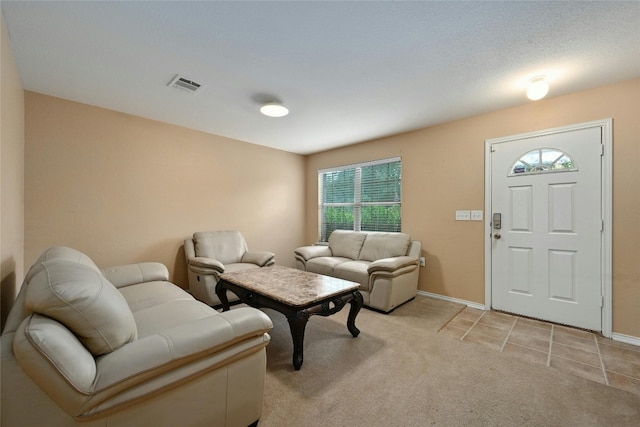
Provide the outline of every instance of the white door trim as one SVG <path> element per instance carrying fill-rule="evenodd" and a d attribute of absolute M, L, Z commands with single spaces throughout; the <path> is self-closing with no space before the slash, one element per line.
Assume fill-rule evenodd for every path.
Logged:
<path fill-rule="evenodd" d="M 603 148 L 601 184 L 602 188 L 602 207 L 603 231 L 601 237 L 602 261 L 602 293 L 603 297 L 602 316 L 602 334 L 606 337 L 612 337 L 612 118 L 600 120 L 504 137 L 485 140 L 485 309 L 490 310 L 492 306 L 492 286 L 491 215 L 492 211 L 491 188 L 491 152 L 492 144 L 506 142 L 512 140 L 529 138 L 582 129 L 598 127 L 602 128 L 602 140 Z"/>

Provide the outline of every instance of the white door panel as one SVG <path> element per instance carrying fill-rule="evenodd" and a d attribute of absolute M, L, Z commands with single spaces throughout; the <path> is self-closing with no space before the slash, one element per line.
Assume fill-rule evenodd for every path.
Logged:
<path fill-rule="evenodd" d="M 501 213 L 502 224 L 500 230 L 492 230 L 491 257 L 491 292 L 492 306 L 497 309 L 594 330 L 601 330 L 602 282 L 601 242 L 602 222 L 601 156 L 602 152 L 602 136 L 599 126 L 540 136 L 509 140 L 491 145 L 491 213 Z M 559 158 L 562 152 L 568 169 L 537 171 L 535 161 L 547 162 L 544 157 Z"/>

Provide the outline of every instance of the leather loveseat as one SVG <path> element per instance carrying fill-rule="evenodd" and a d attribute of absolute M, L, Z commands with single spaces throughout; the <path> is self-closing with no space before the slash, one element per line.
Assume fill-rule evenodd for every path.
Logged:
<path fill-rule="evenodd" d="M 16 300 L 10 312 L 1 338 L 2 392 L 2 426 L 166 426 L 246 426 L 256 423 L 261 416 L 266 370 L 266 347 L 270 338 L 267 332 L 272 326 L 271 320 L 259 310 L 246 307 L 219 313 L 169 281 L 166 267 L 158 263 L 134 264 L 100 270 L 86 255 L 71 248 L 54 247 L 45 251 L 29 270 Z"/>
<path fill-rule="evenodd" d="M 419 260 L 421 252 L 421 242 L 412 240 L 409 234 L 404 233 L 334 230 L 329 237 L 327 245 L 319 245 L 300 247 L 295 250 L 296 267 L 299 269 L 359 283 L 365 306 L 387 313 L 416 296 L 419 272 Z"/>

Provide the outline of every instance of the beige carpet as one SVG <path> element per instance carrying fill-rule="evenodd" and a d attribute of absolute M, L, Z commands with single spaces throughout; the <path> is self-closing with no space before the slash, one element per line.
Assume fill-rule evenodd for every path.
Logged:
<path fill-rule="evenodd" d="M 306 426 L 616 426 L 640 426 L 640 396 L 590 381 L 556 369 L 539 366 L 437 332 L 464 307 L 448 302 L 418 296 L 415 300 L 386 315 L 364 309 L 359 313 L 356 324 L 362 332 L 358 338 L 352 338 L 346 327 L 347 309 L 329 318 L 313 316 L 306 328 L 304 363 L 300 371 L 294 371 L 291 362 L 292 347 L 288 324 L 281 314 L 265 309 L 275 324 L 268 350 L 267 377 L 261 427 Z"/>

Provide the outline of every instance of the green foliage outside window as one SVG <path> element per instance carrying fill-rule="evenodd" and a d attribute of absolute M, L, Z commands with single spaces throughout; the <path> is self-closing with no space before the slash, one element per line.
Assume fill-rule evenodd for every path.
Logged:
<path fill-rule="evenodd" d="M 345 169 L 319 173 L 321 197 L 320 210 L 321 232 L 320 241 L 327 241 L 331 232 L 337 229 L 372 231 L 401 231 L 401 161 L 396 159 L 389 162 L 350 167 Z"/>

